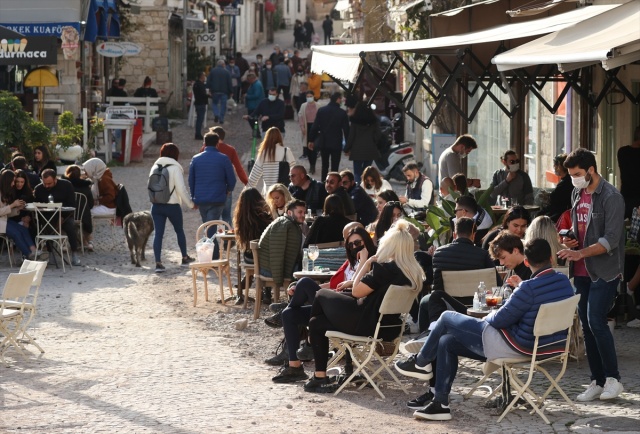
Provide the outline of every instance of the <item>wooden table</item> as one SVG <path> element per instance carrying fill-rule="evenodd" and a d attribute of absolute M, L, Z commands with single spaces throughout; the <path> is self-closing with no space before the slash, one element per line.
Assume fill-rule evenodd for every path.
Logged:
<path fill-rule="evenodd" d="M 328 281 L 332 278 L 336 271 L 299 271 L 293 273 L 294 278 L 299 279 L 297 280 L 307 277 L 319 283 L 322 283 Z"/>

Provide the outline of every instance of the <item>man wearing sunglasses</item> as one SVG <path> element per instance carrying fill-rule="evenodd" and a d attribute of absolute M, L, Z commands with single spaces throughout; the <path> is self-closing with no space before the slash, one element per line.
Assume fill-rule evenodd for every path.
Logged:
<path fill-rule="evenodd" d="M 507 150 L 501 158 L 501 161 L 504 167 L 496 171 L 493 176 L 491 185 L 493 189 L 491 196 L 492 203 L 496 204 L 498 196 L 505 197 L 510 200 L 511 205 L 517 204 L 522 205 L 532 205 L 534 201 L 532 183 L 528 174 L 520 168 L 520 160 L 516 152 L 512 150 Z"/>

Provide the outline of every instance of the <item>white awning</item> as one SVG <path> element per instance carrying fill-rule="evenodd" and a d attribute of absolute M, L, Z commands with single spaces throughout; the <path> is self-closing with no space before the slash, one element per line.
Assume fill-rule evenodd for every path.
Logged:
<path fill-rule="evenodd" d="M 313 53 L 311 69 L 317 73 L 326 73 L 338 79 L 354 82 L 359 69 L 361 52 L 381 52 L 404 51 L 427 54 L 436 52 L 443 49 L 450 49 L 486 43 L 537 36 L 555 32 L 610 10 L 619 5 L 595 5 L 581 8 L 565 13 L 524 22 L 502 25 L 480 31 L 457 35 L 430 39 L 396 42 L 364 44 L 312 46 Z"/>
<path fill-rule="evenodd" d="M 491 61 L 497 65 L 499 71 L 515 69 L 541 64 L 557 64 L 562 72 L 602 62 L 603 68 L 607 70 L 640 60 L 640 0 L 633 0 L 611 10 L 525 44 L 496 56 Z"/>
<path fill-rule="evenodd" d="M 350 8 L 350 1 L 348 0 L 338 0 L 334 8 L 337 11 L 341 12 L 346 10 Z"/>
<path fill-rule="evenodd" d="M 425 0 L 413 0 L 406 3 L 396 6 L 392 6 L 388 8 L 388 21 L 391 22 L 397 21 L 398 22 L 402 22 L 406 21 L 407 17 L 407 11 L 412 8 L 421 5 L 425 5 Z"/>

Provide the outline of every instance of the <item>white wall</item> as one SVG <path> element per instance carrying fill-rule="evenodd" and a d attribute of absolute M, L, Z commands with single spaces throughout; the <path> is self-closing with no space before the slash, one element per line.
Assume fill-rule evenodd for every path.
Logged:
<path fill-rule="evenodd" d="M 0 22 L 9 23 L 28 23 L 51 22 L 72 22 L 81 20 L 81 12 L 82 0 L 0 0 Z"/>

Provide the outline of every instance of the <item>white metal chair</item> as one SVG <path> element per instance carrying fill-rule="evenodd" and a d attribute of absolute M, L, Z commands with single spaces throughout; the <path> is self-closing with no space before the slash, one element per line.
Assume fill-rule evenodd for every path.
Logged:
<path fill-rule="evenodd" d="M 488 288 L 497 285 L 496 268 L 492 267 L 483 269 L 470 270 L 442 271 L 443 286 L 446 293 L 454 297 L 473 297 L 480 281 L 485 282 Z"/>
<path fill-rule="evenodd" d="M 5 352 L 12 347 L 23 356 L 27 357 L 23 351 L 23 347 L 18 341 L 18 335 L 22 331 L 21 324 L 24 319 L 25 304 L 29 296 L 29 291 L 37 272 L 36 270 L 25 273 L 13 273 L 9 274 L 3 290 L 2 299 L 0 302 L 0 333 L 3 337 L 0 343 L 0 360 L 6 364 L 4 357 Z M 9 308 L 7 303 L 11 303 L 13 307 Z"/>
<path fill-rule="evenodd" d="M 74 218 L 76 230 L 78 231 L 80 242 L 82 254 L 84 255 L 84 243 L 83 236 L 82 221 L 84 214 L 86 210 L 87 202 L 87 198 L 85 194 L 76 191 L 75 196 L 75 203 L 76 205 L 74 213 Z"/>
<path fill-rule="evenodd" d="M 226 274 L 229 290 L 233 297 L 233 290 L 231 282 L 229 257 L 232 243 L 228 242 L 225 249 L 222 242 L 218 241 L 219 247 L 219 259 L 206 262 L 193 262 L 189 264 L 192 275 L 194 298 L 194 307 L 197 303 L 197 287 L 196 280 L 198 272 L 202 273 L 204 282 L 204 288 L 205 300 L 208 301 L 208 287 L 207 276 L 208 272 L 212 270 L 217 274 L 219 283 L 221 303 L 225 305 L 224 291 L 223 274 Z M 232 229 L 227 222 L 220 220 L 212 220 L 200 225 L 196 232 L 196 243 L 202 238 L 206 236 L 210 227 L 216 228 L 219 224 L 226 230 Z"/>
<path fill-rule="evenodd" d="M 42 246 L 47 245 L 57 245 L 63 268 L 63 272 L 66 272 L 65 267 L 64 254 L 66 250 L 69 265 L 71 268 L 70 246 L 67 235 L 63 235 L 62 230 L 62 203 L 50 203 L 46 204 L 38 203 L 33 204 L 35 210 L 38 232 L 35 242 L 36 246 L 36 251 L 35 255 L 36 259 L 42 251 Z M 49 253 L 54 254 L 55 248 Z"/>
<path fill-rule="evenodd" d="M 358 336 L 331 330 L 324 333 L 330 340 L 333 346 L 338 348 L 338 352 L 329 363 L 328 368 L 334 367 L 343 358 L 347 351 L 351 354 L 352 360 L 355 368 L 353 372 L 336 391 L 336 395 L 342 391 L 357 375 L 362 374 L 368 382 L 362 384 L 359 389 L 363 388 L 369 383 L 384 400 L 386 396 L 379 390 L 379 384 L 386 380 L 381 379 L 381 375 L 385 370 L 395 383 L 408 395 L 408 392 L 391 368 L 391 363 L 397 354 L 404 331 L 405 320 L 418 293 L 418 289 L 412 287 L 391 285 L 386 293 L 379 309 L 379 318 L 373 336 Z M 399 328 L 399 335 L 392 341 L 393 347 L 391 352 L 381 355 L 380 350 L 384 340 L 380 337 L 381 329 L 393 327 Z M 382 320 L 385 315 L 399 315 L 399 323 L 382 325 Z"/>
<path fill-rule="evenodd" d="M 569 353 L 573 320 L 580 296 L 576 295 L 560 301 L 542 304 L 537 315 L 533 331 L 535 340 L 532 356 L 510 359 L 502 359 L 490 360 L 492 364 L 503 367 L 504 382 L 508 382 L 517 392 L 499 418 L 498 423 L 510 412 L 521 397 L 525 399 L 533 408 L 530 414 L 537 413 L 547 424 L 551 423 L 544 413 L 546 405 L 545 400 L 553 390 L 557 390 L 574 411 L 578 412 L 575 405 L 558 384 L 565 372 Z M 530 389 L 535 371 L 541 372 L 551 384 L 542 395 L 538 395 Z M 566 337 L 557 341 L 544 345 L 539 345 L 539 338 L 555 334 L 566 330 Z M 544 366 L 550 363 L 560 363 L 560 369 L 556 377 L 552 376 Z M 527 377 L 525 381 L 518 377 L 518 373 L 526 373 Z M 551 349 L 565 347 L 561 350 L 552 352 Z"/>
<path fill-rule="evenodd" d="M 10 268 L 13 268 L 13 243 L 11 239 L 5 233 L 1 234 L 0 235 L 0 255 L 6 246 L 9 262 Z"/>
<path fill-rule="evenodd" d="M 274 301 L 279 301 L 280 297 L 280 286 L 276 285 L 272 278 L 264 275 L 260 274 L 259 255 L 259 244 L 258 240 L 250 241 L 250 247 L 252 251 L 254 262 L 254 269 L 255 289 L 256 293 L 255 296 L 254 319 L 257 319 L 260 315 L 260 310 L 262 302 L 262 290 L 263 284 L 268 283 L 273 285 L 275 293 L 275 297 Z M 286 290 L 290 282 L 290 279 L 284 279 L 283 286 Z M 245 297 L 248 298 L 248 288 Z"/>

